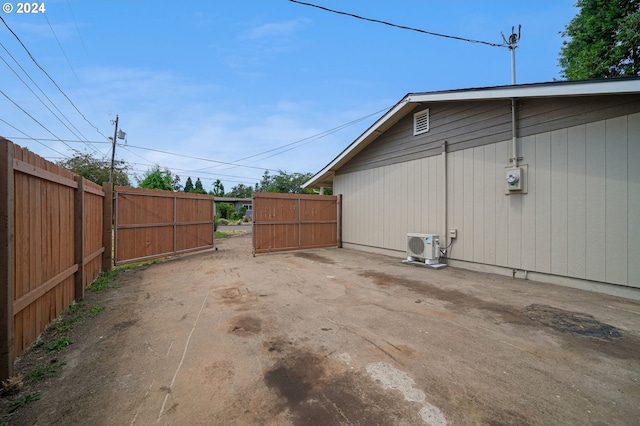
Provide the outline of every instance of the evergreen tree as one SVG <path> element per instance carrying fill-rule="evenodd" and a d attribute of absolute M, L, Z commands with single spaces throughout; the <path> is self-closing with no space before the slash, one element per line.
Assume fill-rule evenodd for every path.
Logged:
<path fill-rule="evenodd" d="M 206 192 L 203 187 L 201 180 L 198 178 L 197 178 L 193 192 L 201 194 L 205 194 Z"/>
<path fill-rule="evenodd" d="M 184 190 L 184 192 L 194 192 L 194 186 L 190 176 L 188 177 L 185 183 Z"/>
<path fill-rule="evenodd" d="M 561 34 L 568 39 L 563 42 L 559 59 L 563 77 L 570 80 L 635 76 L 640 74 L 640 0 L 578 0 L 576 6 L 581 10 L 570 22 Z"/>

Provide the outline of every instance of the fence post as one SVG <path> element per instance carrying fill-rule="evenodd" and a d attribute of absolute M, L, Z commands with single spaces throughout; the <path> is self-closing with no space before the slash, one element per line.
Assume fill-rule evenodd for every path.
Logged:
<path fill-rule="evenodd" d="M 84 287 L 85 283 L 84 264 L 84 239 L 85 235 L 84 206 L 84 178 L 81 176 L 75 176 L 75 181 L 79 184 L 75 192 L 74 203 L 74 262 L 78 265 L 78 269 L 75 274 L 75 298 L 76 302 L 80 301 L 84 299 Z"/>
<path fill-rule="evenodd" d="M 105 194 L 103 201 L 103 237 L 102 242 L 104 249 L 102 260 L 102 271 L 105 272 L 110 270 L 112 266 L 113 234 L 112 228 L 113 220 L 113 184 L 108 182 L 103 184 L 103 190 Z"/>
<path fill-rule="evenodd" d="M 13 144 L 0 136 L 0 254 L 0 301 L 0 381 L 4 380 L 13 375 L 14 333 L 14 317 L 13 313 L 14 291 L 14 183 L 13 156 Z"/>

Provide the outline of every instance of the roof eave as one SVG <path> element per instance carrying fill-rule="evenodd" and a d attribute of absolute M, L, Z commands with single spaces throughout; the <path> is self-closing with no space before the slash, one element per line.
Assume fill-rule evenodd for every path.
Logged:
<path fill-rule="evenodd" d="M 482 88 L 420 93 L 409 93 L 399 102 L 380 118 L 331 162 L 301 186 L 305 188 L 312 187 L 331 187 L 333 177 L 336 171 L 403 117 L 418 104 L 431 102 L 442 101 L 488 100 L 495 99 L 556 97 L 635 93 L 640 93 L 640 78 L 620 78 L 607 80 L 568 81 Z"/>

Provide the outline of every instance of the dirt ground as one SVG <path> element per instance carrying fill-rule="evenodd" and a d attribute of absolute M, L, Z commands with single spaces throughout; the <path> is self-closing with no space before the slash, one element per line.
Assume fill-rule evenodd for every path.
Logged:
<path fill-rule="evenodd" d="M 640 417 L 640 302 L 529 281 L 450 268 L 435 270 L 403 265 L 399 259 L 344 249 L 326 249 L 252 257 L 250 235 L 218 240 L 219 250 L 194 254 L 120 272 L 116 287 L 98 294 L 87 293 L 87 304 L 106 307 L 96 317 L 78 324 L 71 333 L 73 343 L 54 355 L 36 351 L 21 358 L 15 367 L 26 374 L 38 362 L 63 364 L 60 375 L 28 385 L 29 392 L 42 392 L 39 400 L 29 402 L 4 420 L 9 425 L 421 425 L 621 425 L 638 424 Z"/>

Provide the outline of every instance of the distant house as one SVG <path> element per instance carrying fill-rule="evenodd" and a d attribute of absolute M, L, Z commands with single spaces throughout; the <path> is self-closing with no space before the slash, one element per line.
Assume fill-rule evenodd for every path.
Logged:
<path fill-rule="evenodd" d="M 246 207 L 247 211 L 245 216 L 251 217 L 252 207 L 252 198 L 247 198 L 225 197 L 220 197 L 214 196 L 214 202 L 216 209 L 217 213 L 217 208 L 219 204 L 224 203 L 233 205 L 235 211 L 239 212 L 242 207 Z"/>
<path fill-rule="evenodd" d="M 408 94 L 305 184 L 304 188 L 333 188 L 333 194 L 342 194 L 342 240 L 344 246 L 404 258 L 407 246 L 407 232 L 439 234 L 441 248 L 448 246 L 446 257 L 450 265 L 640 298 L 640 78 L 558 82 Z"/>

